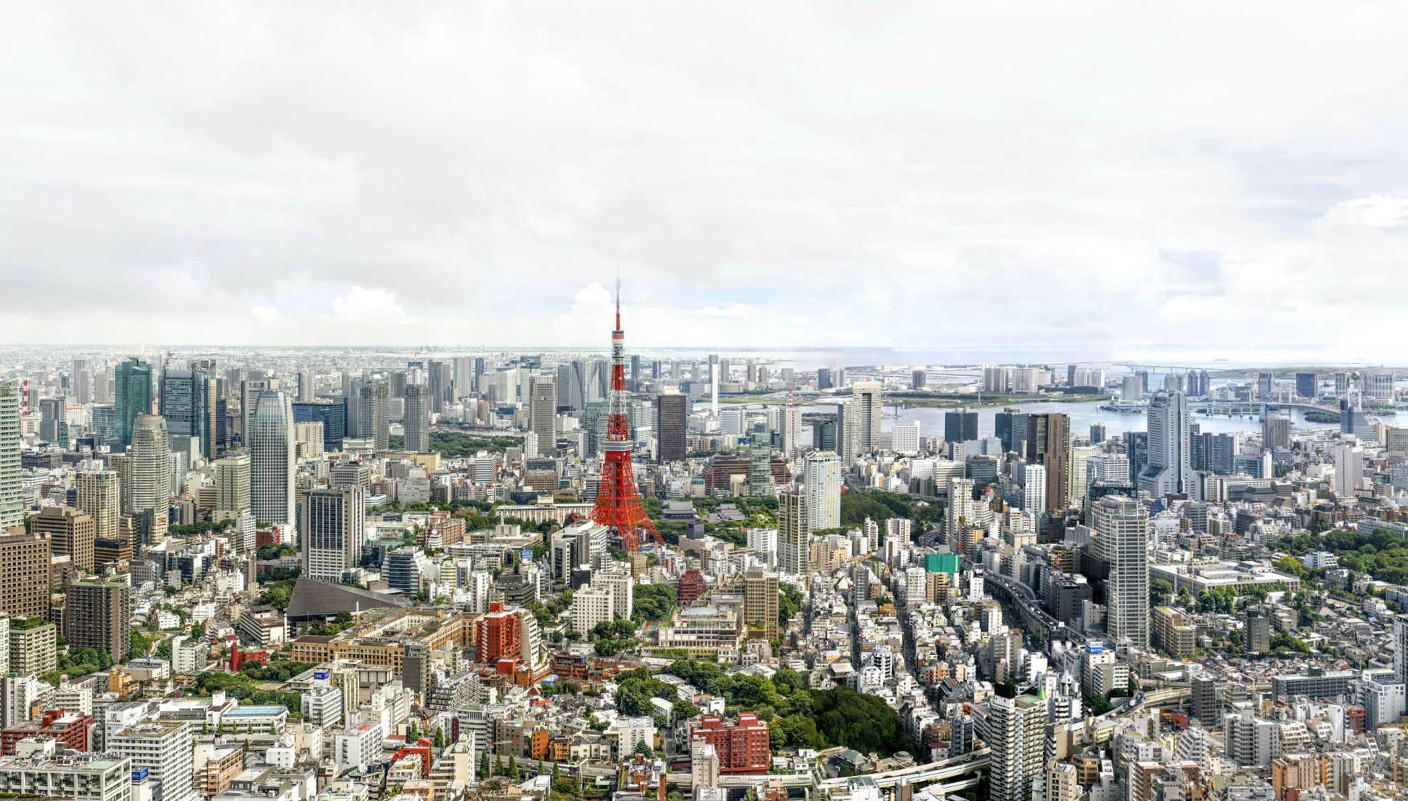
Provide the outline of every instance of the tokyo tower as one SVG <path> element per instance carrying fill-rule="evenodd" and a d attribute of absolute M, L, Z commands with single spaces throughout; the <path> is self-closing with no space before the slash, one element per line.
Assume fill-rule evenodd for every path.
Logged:
<path fill-rule="evenodd" d="M 637 552 L 647 532 L 663 547 L 664 542 L 645 511 L 633 476 L 632 453 L 634 446 L 630 433 L 625 408 L 625 378 L 624 333 L 622 329 L 620 309 L 620 287 L 618 278 L 616 289 L 615 328 L 612 333 L 612 357 L 609 394 L 609 412 L 601 478 L 591 518 L 594 522 L 614 528 L 628 552 Z"/>

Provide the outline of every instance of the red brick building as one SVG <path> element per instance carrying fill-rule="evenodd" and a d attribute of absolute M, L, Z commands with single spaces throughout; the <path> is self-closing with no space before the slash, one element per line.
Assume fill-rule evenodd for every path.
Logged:
<path fill-rule="evenodd" d="M 684 605 L 691 603 L 698 598 L 704 595 L 707 590 L 706 581 L 699 570 L 691 568 L 685 571 L 680 576 L 678 584 L 678 598 L 679 604 Z"/>
<path fill-rule="evenodd" d="M 518 611 L 504 611 L 500 603 L 491 604 L 490 611 L 474 621 L 474 640 L 477 652 L 477 660 L 482 663 L 493 664 L 502 659 L 515 659 L 521 657 L 522 641 L 522 625 Z"/>
<path fill-rule="evenodd" d="M 721 774 L 736 774 L 766 773 L 771 765 L 770 733 L 767 724 L 759 720 L 755 712 L 739 713 L 737 723 L 715 715 L 707 714 L 702 716 L 700 724 L 691 734 L 691 740 L 703 740 L 713 745 L 718 755 Z"/>
<path fill-rule="evenodd" d="M 41 740 L 57 740 L 60 746 L 78 751 L 88 751 L 91 731 L 94 725 L 94 719 L 76 712 L 68 712 L 59 709 L 45 711 L 38 721 L 26 721 L 17 726 L 0 731 L 0 755 L 14 755 L 16 744 L 22 739 L 31 737 Z"/>

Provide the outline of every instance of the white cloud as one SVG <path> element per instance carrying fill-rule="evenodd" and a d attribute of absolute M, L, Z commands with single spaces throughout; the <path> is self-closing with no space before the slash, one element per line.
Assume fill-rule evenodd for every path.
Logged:
<path fill-rule="evenodd" d="M 1378 228 L 1395 228 L 1408 224 L 1408 197 L 1397 197 L 1380 195 L 1339 202 L 1329 209 L 1321 219 L 1324 223 L 1341 226 L 1364 226 Z"/>
<path fill-rule="evenodd" d="M 1396 133 L 1404 127 L 1397 32 L 1408 8 L 1339 9 L 1308 0 L 1228 6 L 1010 2 L 975 4 L 718 3 L 641 12 L 637 2 L 404 3 L 389 11 L 330 2 L 274 6 L 232 0 L 208 8 L 147 10 L 96 1 L 10 4 L 0 15 L 0 176 L 0 266 L 32 341 L 591 344 L 605 341 L 612 277 L 623 275 L 628 339 L 637 345 L 1022 346 L 1070 340 L 1107 356 L 1176 343 L 1254 348 L 1297 340 L 1368 358 L 1399 318 L 1382 287 L 1400 274 L 1398 232 L 1408 220 L 1408 165 Z M 47 308 L 82 302 L 84 328 L 38 324 Z"/>

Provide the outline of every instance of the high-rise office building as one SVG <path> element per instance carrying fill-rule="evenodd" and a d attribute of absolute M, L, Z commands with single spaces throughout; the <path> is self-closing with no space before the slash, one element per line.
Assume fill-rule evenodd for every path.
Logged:
<path fill-rule="evenodd" d="M 168 435 L 164 419 L 155 415 L 141 415 L 133 421 L 129 456 L 131 513 L 138 518 L 138 528 L 145 544 L 159 543 L 166 534 L 172 494 L 172 466 Z"/>
<path fill-rule="evenodd" d="M 1382 402 L 1392 402 L 1395 398 L 1394 384 L 1395 378 L 1394 374 L 1383 372 L 1368 372 L 1363 374 L 1361 385 L 1363 396 L 1371 400 Z"/>
<path fill-rule="evenodd" d="M 162 369 L 159 396 L 159 413 L 166 421 L 169 437 L 188 437 L 199 440 L 200 453 L 207 459 L 213 459 L 216 451 L 217 428 L 215 400 L 217 396 L 215 379 L 205 367 L 193 363 L 189 369 L 181 370 Z"/>
<path fill-rule="evenodd" d="M 324 452 L 342 451 L 343 441 L 348 435 L 348 402 L 346 397 L 329 402 L 293 403 L 294 423 L 308 423 L 317 422 L 322 424 Z"/>
<path fill-rule="evenodd" d="M 803 491 L 792 490 L 778 493 L 778 565 L 782 571 L 796 575 L 808 575 L 810 571 L 810 537 L 811 529 L 809 525 L 806 495 Z"/>
<path fill-rule="evenodd" d="M 390 386 L 385 380 L 373 380 L 362 384 L 360 388 L 359 409 L 355 436 L 359 438 L 372 439 L 374 450 L 383 451 L 389 449 L 389 410 Z"/>
<path fill-rule="evenodd" d="M 121 490 L 116 472 L 110 470 L 81 472 L 76 475 L 78 508 L 94 520 L 94 538 L 112 540 L 118 537 L 121 512 Z"/>
<path fill-rule="evenodd" d="M 427 386 L 416 383 L 410 383 L 405 388 L 403 420 L 404 447 L 407 451 L 419 453 L 430 452 L 430 398 Z"/>
<path fill-rule="evenodd" d="M 41 398 L 39 402 L 40 414 L 40 424 L 39 435 L 41 440 L 67 448 L 69 440 L 68 426 L 66 416 L 67 399 L 61 396 L 50 398 Z"/>
<path fill-rule="evenodd" d="M 131 444 L 134 424 L 138 417 L 151 415 L 152 409 L 152 374 L 150 365 L 134 356 L 116 365 L 114 383 L 115 407 L 117 430 L 117 446 L 120 450 Z"/>
<path fill-rule="evenodd" d="M 335 488 L 310 490 L 303 495 L 301 511 L 300 531 L 304 541 L 303 560 L 303 575 L 313 579 L 334 582 L 342 581 L 343 572 L 357 565 L 365 541 L 364 528 L 365 509 L 363 489 L 357 485 Z"/>
<path fill-rule="evenodd" d="M 1026 447 L 1026 462 L 1040 464 L 1045 468 L 1046 488 L 1046 511 L 1053 514 L 1063 513 L 1070 507 L 1069 488 L 1069 452 L 1070 444 L 1069 419 L 1066 415 L 1057 413 L 1029 414 Z"/>
<path fill-rule="evenodd" d="M 1349 444 L 1340 444 L 1334 450 L 1334 491 L 1342 497 L 1353 497 L 1354 491 L 1360 488 L 1363 482 L 1364 466 L 1364 450 L 1360 446 Z"/>
<path fill-rule="evenodd" d="M 1008 408 L 997 412 L 994 417 L 994 436 L 998 438 L 1005 453 L 1024 453 L 1028 430 L 1028 415 L 1013 408 Z"/>
<path fill-rule="evenodd" d="M 658 395 L 656 399 L 656 412 L 657 460 L 661 463 L 681 461 L 687 457 L 687 396 L 677 392 L 666 392 Z"/>
<path fill-rule="evenodd" d="M 447 403 L 452 400 L 451 396 L 453 381 L 450 363 L 436 360 L 427 362 L 426 371 L 426 384 L 430 397 L 430 411 L 437 414 L 443 412 Z"/>
<path fill-rule="evenodd" d="M 1093 553 L 1107 564 L 1110 572 L 1106 585 L 1107 609 L 1106 622 L 1108 634 L 1115 639 L 1126 638 L 1136 647 L 1147 648 L 1149 644 L 1150 614 L 1150 589 L 1148 517 L 1146 507 L 1136 499 L 1112 495 L 1099 498 L 1094 507 Z"/>
<path fill-rule="evenodd" d="M 298 371 L 296 378 L 297 402 L 301 402 L 306 403 L 315 401 L 316 393 L 315 387 L 316 377 L 312 372 L 306 371 Z"/>
<path fill-rule="evenodd" d="M 987 721 L 989 746 L 991 750 L 988 798 L 994 801 L 1031 801 L 1033 780 L 1042 775 L 1044 759 L 1048 714 L 1046 701 L 1033 695 L 1024 695 L 1014 698 L 1000 695 L 991 699 L 988 710 Z"/>
<path fill-rule="evenodd" d="M 764 570 L 750 570 L 743 575 L 744 605 L 743 623 L 750 629 L 760 629 L 765 640 L 772 641 L 778 639 L 780 622 L 779 617 L 779 599 L 780 591 L 779 578 L 776 572 Z"/>
<path fill-rule="evenodd" d="M 1296 374 L 1296 393 L 1298 397 L 1309 399 L 1314 399 L 1318 397 L 1319 392 L 1318 388 L 1319 382 L 1319 378 L 1317 374 L 1313 372 L 1300 372 Z"/>
<path fill-rule="evenodd" d="M 556 453 L 557 433 L 557 392 L 555 376 L 543 374 L 531 375 L 529 390 L 529 404 L 530 430 L 537 435 L 539 455 L 552 455 Z"/>
<path fill-rule="evenodd" d="M 283 392 L 267 391 L 260 393 L 256 400 L 249 443 L 251 482 L 250 500 L 252 512 L 259 523 L 295 525 L 295 448 L 291 404 Z"/>
<path fill-rule="evenodd" d="M 251 494 L 251 458 L 249 452 L 243 451 L 224 456 L 215 462 L 216 516 L 222 519 L 237 519 L 241 514 L 252 511 Z"/>
<path fill-rule="evenodd" d="M 130 645 L 131 589 L 126 583 L 117 580 L 103 581 L 94 579 L 75 581 L 70 584 L 66 595 L 64 636 L 71 648 L 89 647 L 106 654 L 116 663 L 128 658 Z"/>
<path fill-rule="evenodd" d="M 1290 448 L 1291 441 L 1292 422 L 1290 416 L 1279 414 L 1267 414 L 1262 423 L 1263 448 L 1270 450 L 1279 449 L 1285 450 Z"/>
<path fill-rule="evenodd" d="M 805 459 L 803 473 L 803 485 L 806 497 L 806 512 L 809 531 L 839 528 L 841 524 L 840 507 L 841 485 L 841 462 L 836 454 L 828 452 L 811 452 Z"/>
<path fill-rule="evenodd" d="M 860 455 L 873 452 L 879 449 L 881 442 L 883 411 L 882 384 L 877 381 L 859 381 L 852 385 L 852 396 L 845 408 L 845 421 L 846 451 L 841 457 L 848 462 Z"/>
<path fill-rule="evenodd" d="M 48 617 L 51 586 L 51 543 L 48 536 L 40 533 L 26 533 L 21 529 L 13 529 L 0 534 L 0 614 L 15 617 Z"/>
<path fill-rule="evenodd" d="M 94 567 L 94 544 L 96 528 L 94 519 L 78 509 L 65 506 L 45 506 L 31 522 L 31 530 L 48 536 L 51 541 L 52 553 L 56 555 L 68 555 L 75 570 L 92 572 Z"/>
<path fill-rule="evenodd" d="M 18 381 L 0 381 L 0 534 L 24 523 L 24 500 L 22 475 L 20 403 Z"/>
<path fill-rule="evenodd" d="M 1150 493 L 1153 497 L 1160 498 L 1173 494 L 1192 493 L 1195 489 L 1197 480 L 1190 460 L 1190 416 L 1185 396 L 1179 392 L 1168 393 L 1159 392 L 1151 400 L 1147 409 L 1148 458 L 1138 482 L 1139 489 Z"/>
<path fill-rule="evenodd" d="M 74 359 L 72 365 L 70 387 L 76 403 L 83 405 L 93 402 L 93 374 L 86 359 Z"/>
<path fill-rule="evenodd" d="M 951 443 L 957 443 L 970 441 L 978 439 L 978 412 L 960 409 L 946 412 L 944 420 L 944 441 Z"/>

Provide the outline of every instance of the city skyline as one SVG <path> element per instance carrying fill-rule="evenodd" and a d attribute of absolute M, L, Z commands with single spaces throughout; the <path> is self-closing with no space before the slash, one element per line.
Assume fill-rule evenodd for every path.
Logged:
<path fill-rule="evenodd" d="M 1008 9 L 879 8 L 860 14 L 791 4 L 737 14 L 727 6 L 665 15 L 640 28 L 630 5 L 419 8 L 325 19 L 316 5 L 292 12 L 233 3 L 221 15 L 130 13 L 103 6 L 35 4 L 10 11 L 15 68 L 0 87 L 14 123 L 7 124 L 4 271 L 24 304 L 7 312 L 8 329 L 22 341 L 275 344 L 590 344 L 619 272 L 639 346 L 996 344 L 1014 349 L 1055 341 L 1089 346 L 1088 358 L 1133 358 L 1155 343 L 1184 342 L 1205 352 L 1282 353 L 1289 344 L 1298 358 L 1392 360 L 1380 331 L 1394 324 L 1392 294 L 1372 291 L 1393 278 L 1408 214 L 1393 92 L 1392 24 L 1362 25 L 1352 13 L 1326 18 L 1307 3 L 1243 8 L 1208 24 L 1196 10 L 1126 9 L 1119 15 L 1018 3 Z M 37 310 L 69 303 L 80 285 L 84 325 L 44 326 Z M 140 289 L 142 309 L 123 300 Z"/>

